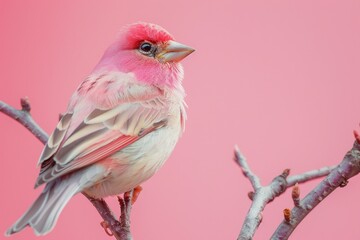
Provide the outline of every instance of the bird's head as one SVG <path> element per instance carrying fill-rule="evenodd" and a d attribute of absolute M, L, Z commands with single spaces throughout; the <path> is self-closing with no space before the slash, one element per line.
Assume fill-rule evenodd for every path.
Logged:
<path fill-rule="evenodd" d="M 133 73 L 139 81 L 150 84 L 160 85 L 174 86 L 181 82 L 183 75 L 183 71 L 180 62 L 183 59 L 194 51 L 192 48 L 177 42 L 174 39 L 165 29 L 155 24 L 140 22 L 125 27 L 121 32 L 118 38 L 108 49 L 96 69 L 108 68 L 106 70 L 116 70 L 129 73 Z"/>

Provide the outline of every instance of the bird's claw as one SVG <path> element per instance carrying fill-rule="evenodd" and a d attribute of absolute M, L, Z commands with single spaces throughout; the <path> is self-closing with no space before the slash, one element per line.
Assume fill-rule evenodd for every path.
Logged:
<path fill-rule="evenodd" d="M 142 188 L 140 185 L 136 187 L 133 189 L 133 192 L 131 200 L 131 205 L 135 205 L 134 204 L 139 196 L 142 190 Z"/>
<path fill-rule="evenodd" d="M 125 202 L 129 202 L 131 199 L 131 205 L 133 205 L 136 201 L 142 190 L 142 188 L 140 185 L 136 187 L 132 190 L 124 193 L 124 200 Z"/>

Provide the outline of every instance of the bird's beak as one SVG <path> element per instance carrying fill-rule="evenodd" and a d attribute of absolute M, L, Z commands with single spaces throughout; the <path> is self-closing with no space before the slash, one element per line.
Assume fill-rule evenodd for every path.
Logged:
<path fill-rule="evenodd" d="M 169 40 L 161 47 L 161 51 L 160 52 L 156 54 L 155 58 L 156 58 L 161 62 L 178 62 L 180 61 L 190 54 L 195 51 L 193 48 L 171 40 Z"/>

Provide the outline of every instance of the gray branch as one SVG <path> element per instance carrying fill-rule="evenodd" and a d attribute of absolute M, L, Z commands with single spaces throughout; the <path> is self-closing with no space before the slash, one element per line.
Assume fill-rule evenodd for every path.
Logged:
<path fill-rule="evenodd" d="M 329 174 L 332 170 L 336 168 L 336 166 L 331 166 L 329 167 L 325 167 L 318 169 L 309 171 L 302 174 L 291 176 L 290 175 L 287 179 L 287 187 L 289 187 L 293 186 L 297 183 L 303 183 L 310 180 L 323 177 Z"/>
<path fill-rule="evenodd" d="M 89 197 L 85 195 L 97 210 L 101 216 L 114 237 L 118 240 L 131 240 L 132 236 L 130 230 L 130 217 L 132 192 L 129 194 L 124 194 L 124 199 L 119 197 L 119 200 L 121 208 L 121 214 L 120 221 L 116 220 L 112 212 L 106 202 L 102 199 L 96 199 Z M 44 144 L 46 144 L 48 137 L 47 133 L 35 122 L 31 116 L 30 112 L 31 108 L 30 104 L 27 98 L 23 98 L 21 101 L 22 110 L 18 110 L 7 104 L 1 101 L 0 102 L 0 111 L 7 115 L 11 118 L 17 121 L 25 127 L 37 138 Z"/>
<path fill-rule="evenodd" d="M 261 185 L 259 177 L 253 173 L 248 164 L 245 157 L 242 154 L 239 149 L 237 145 L 235 147 L 235 160 L 240 167 L 244 176 L 249 179 L 249 180 L 252 185 L 254 190 L 255 190 L 261 187 Z"/>
<path fill-rule="evenodd" d="M 262 213 L 266 205 L 272 201 L 277 197 L 284 193 L 287 188 L 291 187 L 297 183 L 301 183 L 328 175 L 335 167 L 326 167 L 316 170 L 309 171 L 302 174 L 292 176 L 288 177 L 291 170 L 286 169 L 278 176 L 273 179 L 270 184 L 266 186 L 262 186 L 260 182 L 259 178 L 256 174 L 252 172 L 245 158 L 241 153 L 238 147 L 236 145 L 235 150 L 235 161 L 240 167 L 245 177 L 248 178 L 252 185 L 254 191 L 249 193 L 249 197 L 252 201 L 251 206 L 246 216 L 239 235 L 237 239 L 240 240 L 248 240 L 253 239 L 253 237 L 262 220 Z"/>
<path fill-rule="evenodd" d="M 31 108 L 29 102 L 27 98 L 23 98 L 22 97 L 21 102 L 22 109 L 18 110 L 1 101 L 0 102 L 0 112 L 2 112 L 11 118 L 15 120 L 21 124 L 26 128 L 37 138 L 44 144 L 47 142 L 48 136 L 46 132 L 32 119 L 30 112 Z"/>
<path fill-rule="evenodd" d="M 288 238 L 294 230 L 307 215 L 324 199 L 332 192 L 339 187 L 345 187 L 349 179 L 356 175 L 360 172 L 360 139 L 355 135 L 357 140 L 350 151 L 348 151 L 341 163 L 335 168 L 331 171 L 329 175 L 312 190 L 305 198 L 300 201 L 298 205 L 293 208 L 290 213 L 290 221 L 283 221 L 278 227 L 271 238 L 273 240 L 284 240 Z"/>

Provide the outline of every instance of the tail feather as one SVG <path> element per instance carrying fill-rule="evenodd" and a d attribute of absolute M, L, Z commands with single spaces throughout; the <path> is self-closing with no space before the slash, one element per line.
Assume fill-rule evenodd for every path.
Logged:
<path fill-rule="evenodd" d="M 22 217 L 4 234 L 9 237 L 10 235 L 20 231 L 27 226 L 29 226 L 33 228 L 36 235 L 44 235 L 51 231 L 54 227 L 62 210 L 69 201 L 76 193 L 80 192 L 85 188 L 91 185 L 103 175 L 103 168 L 96 166 L 92 166 L 69 175 L 64 178 L 58 179 L 48 183 L 41 194 Z"/>
<path fill-rule="evenodd" d="M 43 192 L 36 200 L 25 214 L 14 224 L 12 228 L 8 229 L 8 231 L 6 233 L 7 236 L 20 231 L 28 225 L 31 219 L 35 218 L 36 216 L 41 210 L 47 201 L 48 197 L 48 193 L 47 192 Z"/>
<path fill-rule="evenodd" d="M 79 186 L 75 182 L 65 187 L 62 181 L 59 186 L 51 188 L 49 192 L 49 196 L 48 200 L 41 210 L 38 213 L 35 218 L 30 221 L 30 226 L 33 228 L 37 235 L 43 235 L 51 231 L 55 225 L 59 216 L 61 212 L 72 196 L 79 192 Z"/>

